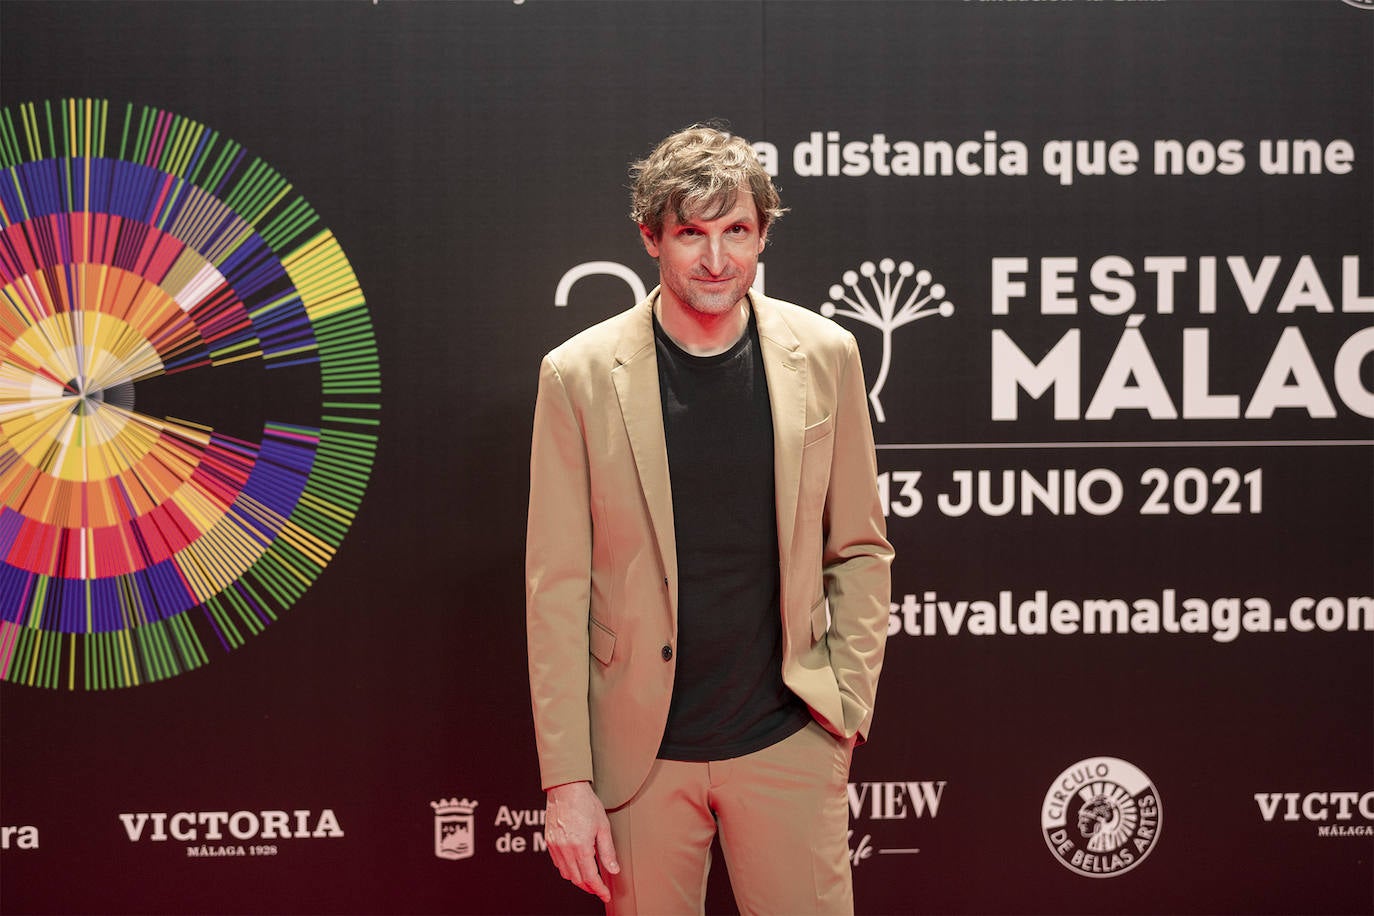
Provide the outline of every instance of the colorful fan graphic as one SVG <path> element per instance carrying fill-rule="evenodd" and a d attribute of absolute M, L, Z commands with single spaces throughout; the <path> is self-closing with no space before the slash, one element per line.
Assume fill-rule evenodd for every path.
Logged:
<path fill-rule="evenodd" d="M 215 651 L 236 649 L 293 604 L 322 572 L 347 533 L 365 491 L 377 444 L 380 379 L 373 328 L 361 290 L 344 252 L 307 202 L 272 168 L 204 125 L 167 112 L 94 100 L 64 100 L 0 110 L 0 676 L 13 683 L 74 690 L 129 686 L 164 679 L 205 664 Z M 186 419 L 138 410 L 142 392 L 173 376 Z M 250 434 L 209 414 L 257 403 Z M 224 394 L 248 377 L 259 391 Z"/>

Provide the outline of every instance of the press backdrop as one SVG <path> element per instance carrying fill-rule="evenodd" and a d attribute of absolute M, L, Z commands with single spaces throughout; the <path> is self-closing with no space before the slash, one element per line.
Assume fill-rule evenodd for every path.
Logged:
<path fill-rule="evenodd" d="M 870 744 L 856 752 L 850 790 L 856 904 L 860 912 L 1368 912 L 1374 904 L 1374 11 L 1368 2 L 528 3 L 6 3 L 0 6 L 0 270 L 3 625 L 0 637 L 0 908 L 7 912 L 598 912 L 599 904 L 561 881 L 546 857 L 525 675 L 522 578 L 527 452 L 539 357 L 569 335 L 633 303 L 656 275 L 627 217 L 626 166 L 674 128 L 715 117 L 756 143 L 791 209 L 771 234 L 758 285 L 832 318 L 857 336 L 865 365 L 895 564 L 888 652 Z M 125 367 L 102 381 L 60 367 L 104 354 Z M 711 879 L 711 911 L 733 909 L 723 865 Z"/>

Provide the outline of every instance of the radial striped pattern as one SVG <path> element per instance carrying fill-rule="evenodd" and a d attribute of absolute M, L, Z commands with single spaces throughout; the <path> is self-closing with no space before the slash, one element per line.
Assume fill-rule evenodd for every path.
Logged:
<path fill-rule="evenodd" d="M 102 689 L 162 680 L 206 663 L 215 651 L 235 649 L 292 605 L 321 573 L 346 535 L 364 493 L 377 445 L 380 381 L 374 334 L 362 292 L 342 249 L 311 208 L 276 171 L 202 124 L 159 110 L 86 99 L 0 108 L 0 679 L 47 688 Z M 257 360 L 273 383 L 319 386 L 319 412 L 307 418 L 265 419 L 259 441 L 243 441 L 216 430 L 215 417 L 157 417 L 137 412 L 138 385 L 156 376 L 183 373 L 191 385 L 216 385 L 216 367 Z"/>

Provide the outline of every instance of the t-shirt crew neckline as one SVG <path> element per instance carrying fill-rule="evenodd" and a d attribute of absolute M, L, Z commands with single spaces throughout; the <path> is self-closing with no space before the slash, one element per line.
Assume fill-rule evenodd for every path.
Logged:
<path fill-rule="evenodd" d="M 725 362 L 738 355 L 742 349 L 748 346 L 750 336 L 755 332 L 755 318 L 754 309 L 750 306 L 746 327 L 738 340 L 729 348 L 721 353 L 704 356 L 692 354 L 676 343 L 663 327 L 659 319 L 656 308 L 651 309 L 655 337 L 664 342 L 672 351 L 693 366 L 706 367 Z"/>

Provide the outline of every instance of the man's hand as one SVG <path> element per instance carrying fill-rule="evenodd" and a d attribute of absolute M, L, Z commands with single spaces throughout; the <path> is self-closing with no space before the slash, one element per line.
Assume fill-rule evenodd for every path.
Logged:
<path fill-rule="evenodd" d="M 581 781 L 555 786 L 547 791 L 546 820 L 544 834 L 553 861 L 563 877 L 585 891 L 596 895 L 604 902 L 610 902 L 610 892 L 602 878 L 602 868 L 606 874 L 618 874 L 620 869 L 612 841 L 609 822 L 603 806 L 587 781 Z"/>

